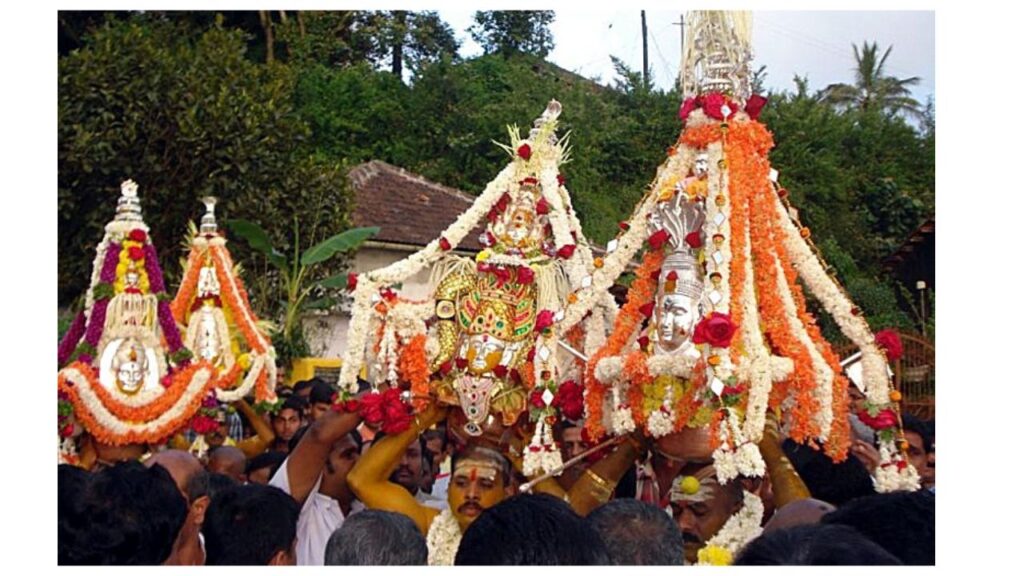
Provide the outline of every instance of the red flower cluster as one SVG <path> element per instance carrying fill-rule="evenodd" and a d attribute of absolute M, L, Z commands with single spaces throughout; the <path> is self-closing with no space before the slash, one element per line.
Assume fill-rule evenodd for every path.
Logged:
<path fill-rule="evenodd" d="M 407 430 L 412 421 L 411 409 L 401 400 L 400 391 L 396 388 L 390 388 L 384 392 L 368 394 L 362 398 L 359 412 L 366 422 L 372 425 L 380 425 L 382 430 L 387 434 L 391 435 L 400 433 Z"/>
<path fill-rule="evenodd" d="M 637 342 L 641 350 L 646 350 L 650 343 L 650 338 L 646 335 L 638 338 Z"/>
<path fill-rule="evenodd" d="M 558 184 L 563 187 L 565 183 L 565 179 L 563 175 L 559 174 L 558 173 L 557 178 Z"/>
<path fill-rule="evenodd" d="M 355 399 L 351 399 L 343 401 L 339 401 L 337 392 L 332 396 L 331 409 L 336 412 L 347 412 L 352 413 L 359 412 L 360 408 L 360 402 Z"/>
<path fill-rule="evenodd" d="M 573 256 L 576 246 L 568 244 L 561 247 L 557 252 L 558 257 L 567 260 Z"/>
<path fill-rule="evenodd" d="M 128 250 L 127 254 L 130 259 L 136 261 L 144 259 L 144 251 L 141 247 L 135 246 L 130 246 Z"/>
<path fill-rule="evenodd" d="M 524 143 L 517 150 L 517 155 L 523 159 L 528 161 L 532 154 L 531 148 L 528 144 Z"/>
<path fill-rule="evenodd" d="M 571 420 L 578 420 L 583 417 L 584 408 L 583 387 L 573 380 L 567 380 L 560 385 L 557 392 L 554 397 L 551 405 L 559 410 L 564 418 Z"/>
<path fill-rule="evenodd" d="M 538 313 L 535 322 L 535 331 L 541 332 L 553 325 L 554 321 L 554 313 L 550 310 L 543 310 Z"/>
<path fill-rule="evenodd" d="M 672 235 L 664 229 L 660 229 L 648 238 L 648 243 L 652 250 L 659 250 L 671 239 Z"/>
<path fill-rule="evenodd" d="M 703 245 L 703 241 L 701 240 L 700 233 L 696 231 L 687 234 L 684 239 L 685 241 L 691 248 L 695 249 L 699 248 Z"/>
<path fill-rule="evenodd" d="M 857 413 L 858 418 L 865 424 L 875 430 L 880 430 L 895 427 L 898 423 L 898 419 L 894 411 L 890 409 L 881 410 L 876 416 L 871 416 L 866 410 L 862 410 Z"/>
<path fill-rule="evenodd" d="M 550 213 L 550 206 L 545 198 L 542 197 L 538 202 L 536 206 L 536 213 L 539 215 L 545 215 Z"/>
<path fill-rule="evenodd" d="M 142 243 L 145 242 L 147 236 L 146 232 L 141 229 L 134 229 L 129 232 L 128 237 L 129 240 Z"/>
<path fill-rule="evenodd" d="M 680 109 L 679 114 L 681 121 L 685 123 L 689 115 L 698 108 L 702 108 L 706 115 L 717 120 L 725 120 L 733 116 L 740 109 L 738 104 L 720 93 L 712 92 L 702 96 L 692 97 L 685 100 Z M 756 120 L 759 116 L 762 109 L 767 102 L 767 98 L 759 95 L 753 95 L 747 100 L 745 111 L 752 120 Z M 728 113 L 723 113 L 723 106 L 728 106 Z"/>
<path fill-rule="evenodd" d="M 354 273 L 349 273 L 347 281 L 347 290 L 351 292 L 355 290 L 358 284 L 358 274 Z"/>
<path fill-rule="evenodd" d="M 757 120 L 763 107 L 765 106 L 768 100 L 766 97 L 754 94 L 749 97 L 744 111 L 747 113 L 751 120 Z"/>
<path fill-rule="evenodd" d="M 534 407 L 539 409 L 543 409 L 547 406 L 543 399 L 543 389 L 539 388 L 535 388 L 532 392 L 529 398 L 530 405 Z"/>
<path fill-rule="evenodd" d="M 199 414 L 192 418 L 191 425 L 191 429 L 198 434 L 206 434 L 215 431 L 219 424 L 212 418 L 208 416 Z"/>
<path fill-rule="evenodd" d="M 445 237 L 441 237 L 439 241 L 439 245 L 440 247 L 443 251 L 447 251 L 451 250 L 452 247 L 449 241 Z"/>
<path fill-rule="evenodd" d="M 728 347 L 737 328 L 729 315 L 716 312 L 712 312 L 710 316 L 703 318 L 694 329 L 693 342 L 697 344 L 707 343 L 715 347 L 719 347 L 723 348 Z"/>
<path fill-rule="evenodd" d="M 890 362 L 894 362 L 903 357 L 903 346 L 898 333 L 891 329 L 885 329 L 878 332 L 875 337 L 875 341 L 877 345 L 885 350 L 887 357 Z"/>
<path fill-rule="evenodd" d="M 654 300 L 643 305 L 639 308 L 639 312 L 646 318 L 650 318 L 653 314 L 654 308 Z"/>
<path fill-rule="evenodd" d="M 532 269 L 528 266 L 522 266 L 517 268 L 517 276 L 516 280 L 518 284 L 523 285 L 528 285 L 533 283 L 534 279 L 534 273 Z"/>

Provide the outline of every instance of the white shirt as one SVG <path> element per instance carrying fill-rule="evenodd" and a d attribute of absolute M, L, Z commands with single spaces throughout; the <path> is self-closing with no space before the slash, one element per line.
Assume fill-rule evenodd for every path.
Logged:
<path fill-rule="evenodd" d="M 345 516 L 336 500 L 319 492 L 322 478 L 321 473 L 301 509 L 296 530 L 296 555 L 297 565 L 306 565 L 323 566 L 327 542 L 334 531 L 343 524 Z M 287 472 L 288 460 L 286 459 L 268 484 L 278 488 L 292 496 Z M 355 500 L 352 505 L 352 513 L 356 512 L 364 508 L 361 502 Z"/>

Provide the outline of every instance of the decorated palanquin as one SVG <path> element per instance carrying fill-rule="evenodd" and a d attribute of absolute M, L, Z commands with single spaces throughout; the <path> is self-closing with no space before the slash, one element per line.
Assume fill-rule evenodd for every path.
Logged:
<path fill-rule="evenodd" d="M 773 145 L 771 133 L 757 120 L 766 99 L 749 91 L 750 13 L 698 12 L 689 17 L 684 69 L 683 131 L 668 153 L 647 193 L 611 244 L 588 285 L 573 291 L 561 321 L 571 325 L 589 311 L 594 294 L 605 292 L 640 251 L 641 259 L 626 300 L 605 343 L 588 358 L 585 380 L 586 428 L 592 438 L 630 433 L 639 428 L 655 439 L 689 429 L 710 428 L 717 480 L 763 475 L 766 467 L 758 448 L 769 412 L 778 413 L 784 436 L 821 448 L 835 460 L 845 459 L 850 442 L 847 415 L 847 384 L 837 357 L 808 310 L 801 282 L 838 324 L 844 335 L 861 350 L 870 414 L 899 414 L 898 395 L 891 390 L 885 358 L 864 318 L 824 263 L 807 230 L 799 221 L 767 156 Z M 917 475 L 907 464 L 897 417 L 879 419 L 882 461 L 874 478 L 879 491 L 916 487 Z"/>
<path fill-rule="evenodd" d="M 217 372 L 213 393 L 219 402 L 233 402 L 252 394 L 257 403 L 274 402 L 277 373 L 274 350 L 250 306 L 246 289 L 236 271 L 224 237 L 218 230 L 214 212 L 216 199 L 209 197 L 202 199 L 207 210 L 193 239 L 182 282 L 171 306 L 171 312 L 178 325 L 184 328 L 184 345 L 200 358 L 210 363 Z"/>
<path fill-rule="evenodd" d="M 451 429 L 469 442 L 503 434 L 503 430 L 532 421 L 537 423 L 531 448 L 523 459 L 528 474 L 540 468 L 552 471 L 562 462 L 550 429 L 558 408 L 559 377 L 581 377 L 586 350 L 595 350 L 604 338 L 615 300 L 607 292 L 590 306 L 600 312 L 564 325 L 561 347 L 553 325 L 563 318 L 572 287 L 589 284 L 595 260 L 585 240 L 559 170 L 569 151 L 555 133 L 561 106 L 552 101 L 524 140 L 516 128 L 510 128 L 509 163 L 464 213 L 426 248 L 395 264 L 349 278 L 355 301 L 340 382 L 354 393 L 357 373 L 365 365 L 369 381 L 377 387 L 409 387 L 413 403 L 420 409 L 430 396 L 445 404 L 460 407 L 453 412 Z M 407 302 L 394 292 L 393 286 L 432 265 L 432 298 L 425 302 Z M 481 222 L 487 223 L 479 241 L 486 247 L 471 259 L 451 252 Z M 585 339 L 586 330 L 595 335 Z"/>
<path fill-rule="evenodd" d="M 217 384 L 215 368 L 205 359 L 194 360 L 192 353 L 184 343 L 172 312 L 156 250 L 149 237 L 149 230 L 143 220 L 135 182 L 123 182 L 114 220 L 106 225 L 104 239 L 99 243 L 83 311 L 77 315 L 58 348 L 58 430 L 60 438 L 60 461 L 75 463 L 77 459 L 75 421 L 97 441 L 110 445 L 160 443 L 186 424 L 198 409 L 203 397 Z"/>

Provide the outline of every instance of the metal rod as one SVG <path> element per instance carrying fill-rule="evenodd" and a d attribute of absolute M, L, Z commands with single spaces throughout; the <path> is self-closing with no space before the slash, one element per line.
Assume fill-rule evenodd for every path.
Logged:
<path fill-rule="evenodd" d="M 571 354 L 585 363 L 590 362 L 588 357 L 567 344 L 563 341 L 559 339 L 558 343 L 562 348 Z"/>
<path fill-rule="evenodd" d="M 574 465 L 588 456 L 610 445 L 622 442 L 626 436 L 613 437 L 601 443 L 566 461 L 554 471 L 547 473 L 519 486 L 520 493 L 526 493 L 539 483 L 552 477 L 559 475 L 566 469 Z"/>

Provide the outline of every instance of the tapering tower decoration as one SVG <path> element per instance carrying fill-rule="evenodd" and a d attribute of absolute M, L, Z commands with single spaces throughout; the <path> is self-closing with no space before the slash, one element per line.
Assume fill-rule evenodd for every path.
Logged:
<path fill-rule="evenodd" d="M 527 417 L 536 423 L 530 448 L 524 456 L 525 473 L 556 470 L 562 461 L 550 428 L 560 404 L 559 391 L 567 380 L 582 376 L 584 363 L 567 351 L 599 346 L 615 303 L 607 293 L 594 307 L 602 313 L 572 323 L 576 330 L 565 337 L 566 346 L 559 348 L 553 325 L 563 319 L 571 288 L 591 281 L 593 260 L 558 168 L 570 155 L 565 139 L 555 136 L 561 105 L 553 100 L 524 139 L 515 126 L 509 129 L 510 143 L 502 146 L 511 157 L 507 165 L 462 215 L 425 249 L 391 266 L 353 276 L 349 282 L 355 297 L 341 382 L 351 387 L 361 366 L 365 366 L 374 385 L 409 387 L 414 403 L 433 395 L 443 403 L 459 407 L 451 428 L 469 441 L 486 437 L 486 430 L 524 424 Z M 432 265 L 432 299 L 414 304 L 400 299 L 390 287 Z M 472 259 L 451 253 L 481 222 L 485 228 L 479 240 L 485 247 Z M 584 341 L 584 324 L 595 334 Z"/>
<path fill-rule="evenodd" d="M 164 440 L 187 423 L 199 407 L 202 398 L 216 383 L 214 370 L 209 361 L 196 359 L 184 343 L 170 307 L 170 300 L 148 228 L 142 218 L 137 185 L 129 179 L 123 183 L 114 219 L 106 225 L 104 237 L 98 245 L 84 310 L 78 314 L 58 348 L 58 398 L 61 453 L 69 461 L 75 458 L 72 417 L 94 438 L 106 444 L 156 443 Z"/>
<path fill-rule="evenodd" d="M 225 239 L 218 229 L 215 214 L 216 198 L 208 197 L 202 199 L 206 209 L 197 232 L 193 238 L 181 285 L 171 305 L 171 311 L 176 322 L 184 328 L 184 344 L 200 358 L 210 362 L 216 371 L 215 396 L 219 402 L 234 402 L 252 393 L 257 403 L 274 402 L 277 376 L 274 349 L 250 306 L 246 289 L 237 273 Z"/>

